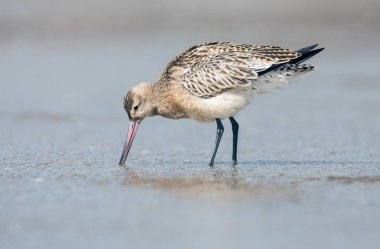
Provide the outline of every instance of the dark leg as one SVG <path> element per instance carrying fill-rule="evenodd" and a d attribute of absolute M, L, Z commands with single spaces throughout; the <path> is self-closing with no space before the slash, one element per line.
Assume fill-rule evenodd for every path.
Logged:
<path fill-rule="evenodd" d="M 222 135 L 223 135 L 224 129 L 223 125 L 220 119 L 216 118 L 217 128 L 215 144 L 215 146 L 211 160 L 209 164 L 210 167 L 213 167 L 214 163 L 214 160 L 219 146 Z"/>
<path fill-rule="evenodd" d="M 233 165 L 237 165 L 237 149 L 238 137 L 239 125 L 233 117 L 230 117 L 229 119 L 231 123 L 232 127 L 233 137 L 233 146 L 232 161 Z"/>

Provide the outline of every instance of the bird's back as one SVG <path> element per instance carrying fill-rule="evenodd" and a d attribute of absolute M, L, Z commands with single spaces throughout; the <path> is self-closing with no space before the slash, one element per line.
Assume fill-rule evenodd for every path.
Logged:
<path fill-rule="evenodd" d="M 222 119 L 234 115 L 247 105 L 255 94 L 268 92 L 287 85 L 298 75 L 313 70 L 314 65 L 300 64 L 323 49 L 315 49 L 316 45 L 310 46 L 296 51 L 276 46 L 258 46 L 243 44 L 236 44 L 229 42 L 213 42 L 194 46 L 183 52 L 170 61 L 156 85 L 169 86 L 170 90 L 164 92 L 172 97 L 174 105 L 182 110 L 185 116 L 201 121 L 210 121 L 216 118 Z"/>
<path fill-rule="evenodd" d="M 290 49 L 286 49 L 276 46 L 260 46 L 245 44 L 237 44 L 230 42 L 210 42 L 193 46 L 178 55 L 171 60 L 168 64 L 164 71 L 163 75 L 167 74 L 172 67 L 178 67 L 189 68 L 195 65 L 210 59 L 210 57 L 226 53 L 244 53 L 248 56 L 251 56 L 257 59 L 265 62 L 282 63 L 290 60 L 296 58 L 298 53 Z"/>
<path fill-rule="evenodd" d="M 194 46 L 181 53 L 170 61 L 161 77 L 161 81 L 165 81 L 173 78 L 172 82 L 179 84 L 191 94 L 199 97 L 206 98 L 214 97 L 227 91 L 245 89 L 248 85 L 256 93 L 266 92 L 287 84 L 297 75 L 313 70 L 315 66 L 307 65 L 301 65 L 300 63 L 320 51 L 321 49 L 313 50 L 317 45 L 310 46 L 296 51 L 276 46 L 259 46 L 244 44 L 236 44 L 229 42 L 212 42 Z"/>

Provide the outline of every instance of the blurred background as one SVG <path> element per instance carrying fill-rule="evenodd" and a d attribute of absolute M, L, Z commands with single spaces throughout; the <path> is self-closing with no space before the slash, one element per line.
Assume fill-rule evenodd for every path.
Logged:
<path fill-rule="evenodd" d="M 196 247 L 223 248 L 240 247 L 287 248 L 375 248 L 379 243 L 380 225 L 380 155 L 380 92 L 378 66 L 380 35 L 380 2 L 375 0 L 352 1 L 342 0 L 303 1 L 299 0 L 174 1 L 84 0 L 51 1 L 47 0 L 0 0 L 0 7 L 0 171 L 0 248 L 102 248 L 106 247 L 119 248 L 192 248 Z M 229 41 L 262 45 L 271 44 L 296 49 L 316 43 L 327 49 L 311 60 L 319 69 L 303 77 L 295 84 L 282 92 L 260 96 L 236 117 L 240 124 L 239 167 L 230 167 L 231 139 L 228 121 L 214 170 L 207 167 L 215 134 L 215 124 L 201 124 L 187 120 L 173 121 L 158 117 L 143 122 L 125 168 L 117 165 L 127 131 L 128 119 L 122 107 L 124 93 L 138 82 L 156 80 L 170 59 L 190 46 L 208 41 Z"/>

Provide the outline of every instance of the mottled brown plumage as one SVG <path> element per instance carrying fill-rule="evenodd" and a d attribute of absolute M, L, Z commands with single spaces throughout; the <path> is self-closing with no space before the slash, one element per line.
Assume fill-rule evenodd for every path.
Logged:
<path fill-rule="evenodd" d="M 300 56 L 300 53 L 288 49 L 284 49 L 277 46 L 256 46 L 244 44 L 236 44 L 229 42 L 214 42 L 210 43 L 206 43 L 192 47 L 175 57 L 167 66 L 162 75 L 158 84 L 166 84 L 169 79 L 180 80 L 183 87 L 190 93 L 196 96 L 207 98 L 216 96 L 218 94 L 239 87 L 244 87 L 251 83 L 252 80 L 258 79 L 258 72 L 268 69 L 270 66 L 287 62 Z"/>
<path fill-rule="evenodd" d="M 243 44 L 236 44 L 229 42 L 212 42 L 194 46 L 181 53 L 169 62 L 158 81 L 154 83 L 140 83 L 129 91 L 124 100 L 124 107 L 131 121 L 130 130 L 120 163 L 124 163 L 139 125 L 143 119 L 150 116 L 159 115 L 172 119 L 189 118 L 204 122 L 217 120 L 218 132 L 222 127 L 221 119 L 229 118 L 233 126 L 234 136 L 234 150 L 233 159 L 236 163 L 237 129 L 238 125 L 233 116 L 250 103 L 255 94 L 268 92 L 287 85 L 297 75 L 313 70 L 315 66 L 300 64 L 323 49 L 315 49 L 316 44 L 296 51 L 275 46 L 258 46 Z M 212 165 L 220 139 L 222 133 L 218 133 L 218 137 L 215 150 L 210 165 Z"/>

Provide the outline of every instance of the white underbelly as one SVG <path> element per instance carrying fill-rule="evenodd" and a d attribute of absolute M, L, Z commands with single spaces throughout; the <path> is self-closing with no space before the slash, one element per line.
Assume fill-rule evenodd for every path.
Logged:
<path fill-rule="evenodd" d="M 196 98 L 195 102 L 191 111 L 190 109 L 187 115 L 191 118 L 203 122 L 208 122 L 213 121 L 217 118 L 222 119 L 228 118 L 233 116 L 241 110 L 251 102 L 252 96 L 254 92 L 249 89 L 245 90 L 241 90 L 240 92 L 232 91 L 226 92 L 214 97 L 206 99 L 202 98 Z"/>

